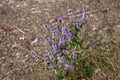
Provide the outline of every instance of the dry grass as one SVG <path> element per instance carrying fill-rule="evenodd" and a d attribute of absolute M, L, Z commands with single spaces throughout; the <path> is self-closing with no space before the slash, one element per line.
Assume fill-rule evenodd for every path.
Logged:
<path fill-rule="evenodd" d="M 45 53 L 46 44 L 41 37 L 41 35 L 44 31 L 43 30 L 42 24 L 45 22 L 52 20 L 50 19 L 54 19 L 58 16 L 63 16 L 65 19 L 65 23 L 68 22 L 67 16 L 66 5 L 70 4 L 73 10 L 76 15 L 80 16 L 82 12 L 82 0 L 0 0 L 0 80 L 54 80 L 51 73 L 48 71 L 46 67 L 41 60 L 37 60 L 32 57 L 30 52 L 33 50 L 37 53 L 42 57 Z M 94 75 L 94 76 L 93 80 L 119 80 L 120 78 L 120 52 L 119 54 L 120 46 L 120 13 L 119 15 L 120 9 L 120 5 L 119 0 L 91 0 L 87 0 L 87 10 L 89 14 L 88 15 L 88 22 L 86 27 L 91 27 L 91 29 L 93 29 L 99 27 L 104 27 L 109 25 L 114 29 L 113 36 L 117 36 L 117 40 L 119 45 L 118 49 L 115 49 L 118 51 L 111 52 L 103 56 L 105 59 L 107 55 L 108 60 L 112 63 L 113 69 L 108 71 L 103 71 L 98 74 Z M 50 25 L 55 25 L 54 23 Z M 107 47 L 106 45 L 102 47 Z"/>

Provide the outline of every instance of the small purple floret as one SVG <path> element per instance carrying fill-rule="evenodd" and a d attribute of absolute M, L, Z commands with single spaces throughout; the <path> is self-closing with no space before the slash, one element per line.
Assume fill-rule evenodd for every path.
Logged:
<path fill-rule="evenodd" d="M 55 68 L 55 63 L 51 62 L 50 61 L 50 66 L 53 68 Z"/>
<path fill-rule="evenodd" d="M 74 60 L 75 59 L 77 58 L 77 53 L 76 52 L 72 54 L 74 55 L 72 56 Z"/>
<path fill-rule="evenodd" d="M 40 57 L 36 52 L 32 51 L 31 53 L 33 57 L 39 59 Z"/>
<path fill-rule="evenodd" d="M 64 45 L 65 43 L 64 37 L 63 34 L 59 41 L 60 46 L 61 45 Z"/>
<path fill-rule="evenodd" d="M 50 45 L 52 45 L 52 41 L 51 41 L 47 38 L 45 34 L 42 34 L 42 38 Z"/>
<path fill-rule="evenodd" d="M 87 20 L 87 13 L 85 9 L 84 7 L 82 17 L 82 22 L 85 24 Z"/>
<path fill-rule="evenodd" d="M 58 31 L 61 32 L 62 32 L 62 27 L 58 26 L 57 27 Z"/>
<path fill-rule="evenodd" d="M 48 48 L 46 51 L 48 55 L 52 55 L 52 53 Z"/>
<path fill-rule="evenodd" d="M 106 28 L 106 29 L 109 33 L 112 29 L 110 26 Z"/>
<path fill-rule="evenodd" d="M 54 54 L 58 53 L 59 51 L 60 53 L 60 46 L 55 43 L 52 43 L 52 47 L 54 51 Z"/>
<path fill-rule="evenodd" d="M 66 27 L 62 27 L 62 34 L 63 36 L 67 36 L 68 40 L 70 40 L 72 36 L 71 34 Z"/>
<path fill-rule="evenodd" d="M 50 26 L 46 23 L 43 25 L 46 30 L 49 31 L 51 30 Z"/>
<path fill-rule="evenodd" d="M 51 30 L 52 34 L 52 38 L 55 39 L 56 38 L 56 34 L 55 29 L 53 29 Z"/>
<path fill-rule="evenodd" d="M 67 9 L 69 17 L 69 18 L 73 18 L 74 16 L 71 8 L 69 7 L 71 6 L 67 6 L 68 10 Z"/>
<path fill-rule="evenodd" d="M 65 64 L 65 68 L 63 69 L 68 70 L 70 70 L 68 71 L 74 70 L 74 66 L 73 65 Z"/>
<path fill-rule="evenodd" d="M 69 54 L 68 50 L 63 50 L 63 52 L 66 56 L 67 55 Z"/>
<path fill-rule="evenodd" d="M 75 28 L 79 30 L 80 30 L 80 26 L 79 22 L 76 22 L 75 24 Z"/>
<path fill-rule="evenodd" d="M 69 32 L 67 28 L 65 28 L 67 38 L 70 40 L 72 36 L 73 35 Z"/>
<path fill-rule="evenodd" d="M 62 22 L 63 18 L 62 17 L 58 17 L 57 20 L 58 22 Z"/>
<path fill-rule="evenodd" d="M 48 57 L 44 57 L 44 62 L 48 62 L 49 60 L 49 58 Z"/>
<path fill-rule="evenodd" d="M 62 35 L 66 35 L 66 27 L 62 27 Z"/>

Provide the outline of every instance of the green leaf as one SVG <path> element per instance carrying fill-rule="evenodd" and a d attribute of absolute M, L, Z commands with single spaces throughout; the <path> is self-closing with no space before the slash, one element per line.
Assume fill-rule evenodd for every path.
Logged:
<path fill-rule="evenodd" d="M 58 72 L 58 80 L 68 80 L 66 78 L 68 77 L 68 73 L 70 72 L 63 70 L 62 70 Z"/>
<path fill-rule="evenodd" d="M 89 66 L 87 66 L 83 68 L 83 77 L 86 78 L 90 78 L 91 77 L 93 72 L 93 68 Z"/>
<path fill-rule="evenodd" d="M 78 43 L 81 48 L 83 48 L 83 40 L 80 40 L 82 41 L 78 41 L 80 42 Z"/>

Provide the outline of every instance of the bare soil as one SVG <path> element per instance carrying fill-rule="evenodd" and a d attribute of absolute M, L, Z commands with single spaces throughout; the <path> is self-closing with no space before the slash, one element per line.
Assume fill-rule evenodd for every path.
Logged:
<path fill-rule="evenodd" d="M 82 4 L 84 0 L 0 0 L 0 80 L 54 80 L 53 76 L 52 78 L 52 73 L 48 71 L 46 66 L 45 65 L 41 60 L 37 60 L 31 56 L 31 51 L 34 51 L 42 57 L 45 54 L 46 44 L 41 37 L 41 33 L 42 35 L 44 31 L 43 28 L 43 23 L 51 20 L 56 18 L 58 16 L 62 16 L 64 17 L 64 21 L 67 22 L 68 20 L 67 9 L 67 5 L 70 5 L 74 12 L 74 14 L 78 15 L 80 19 L 81 17 L 83 5 L 84 4 Z M 120 0 L 86 0 L 86 6 L 88 14 L 88 27 L 94 28 L 95 27 L 103 27 L 110 26 L 115 30 L 114 34 L 118 36 L 118 41 L 120 41 Z M 115 70 L 110 74 L 104 74 L 103 76 L 96 79 L 94 80 L 120 80 L 120 53 L 118 53 L 114 59 L 114 63 Z M 105 77 L 110 77 L 108 78 Z"/>

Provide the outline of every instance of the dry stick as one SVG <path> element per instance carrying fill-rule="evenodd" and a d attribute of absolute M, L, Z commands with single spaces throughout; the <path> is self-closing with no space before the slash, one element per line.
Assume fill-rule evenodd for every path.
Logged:
<path fill-rule="evenodd" d="M 7 58 L 5 57 L 1 57 L 0 60 Z"/>
<path fill-rule="evenodd" d="M 30 50 L 26 49 L 21 46 L 15 46 L 27 52 L 30 52 Z"/>
<path fill-rule="evenodd" d="M 26 33 L 20 29 L 21 28 L 16 27 L 18 31 L 19 31 L 24 34 Z"/>

